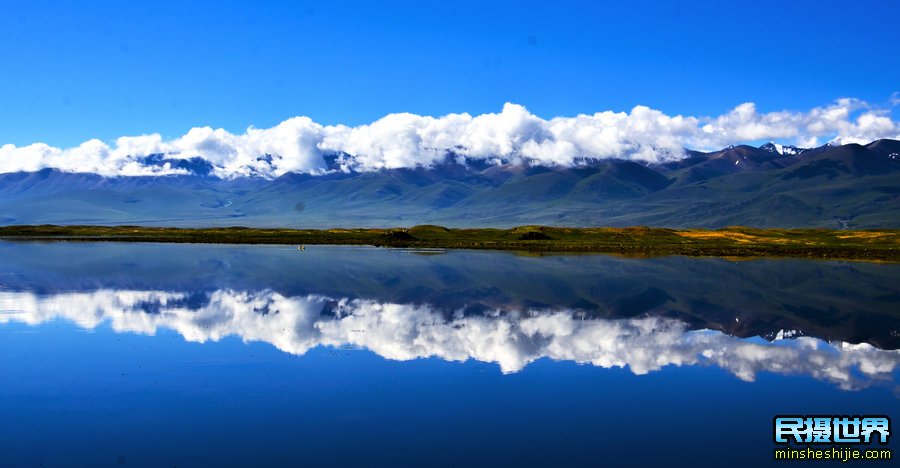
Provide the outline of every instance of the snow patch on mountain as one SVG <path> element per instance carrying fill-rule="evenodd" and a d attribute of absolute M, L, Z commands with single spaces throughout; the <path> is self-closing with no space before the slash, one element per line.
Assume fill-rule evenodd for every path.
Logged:
<path fill-rule="evenodd" d="M 785 145 L 773 142 L 770 142 L 760 146 L 760 149 L 767 151 L 771 153 L 778 154 L 784 156 L 794 156 L 799 155 L 809 150 L 808 148 L 802 148 L 790 145 Z"/>

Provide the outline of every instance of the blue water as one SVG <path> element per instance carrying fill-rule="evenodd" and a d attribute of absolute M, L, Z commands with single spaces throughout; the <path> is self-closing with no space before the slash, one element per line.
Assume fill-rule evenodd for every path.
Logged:
<path fill-rule="evenodd" d="M 302 252 L 284 247 L 123 244 L 0 244 L 0 466 L 766 466 L 772 463 L 772 418 L 779 414 L 887 414 L 897 419 L 900 408 L 896 333 L 900 326 L 899 265 L 787 260 L 730 261 L 719 259 L 627 259 L 604 256 L 526 256 L 494 252 L 429 252 L 313 246 Z"/>

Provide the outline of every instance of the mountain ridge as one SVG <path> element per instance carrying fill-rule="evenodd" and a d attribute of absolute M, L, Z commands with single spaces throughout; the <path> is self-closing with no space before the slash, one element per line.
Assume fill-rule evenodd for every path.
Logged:
<path fill-rule="evenodd" d="M 684 159 L 654 164 L 615 159 L 585 160 L 573 167 L 503 164 L 469 164 L 450 154 L 435 166 L 392 169 L 368 172 L 334 170 L 320 175 L 288 173 L 274 179 L 251 177 L 220 179 L 211 174 L 210 166 L 201 159 L 173 160 L 157 154 L 145 157 L 152 164 L 168 164 L 191 172 L 185 175 L 108 177 L 50 169 L 0 174 L 0 224 L 127 224 L 193 227 L 243 225 L 257 227 L 383 227 L 420 224 L 455 226 L 506 227 L 525 224 L 565 226 L 620 226 L 639 225 L 712 228 L 736 225 L 759 227 L 900 228 L 900 140 L 877 140 L 866 145 L 853 144 L 792 149 L 790 154 L 770 143 L 758 147 L 739 145 L 708 153 L 689 151 Z"/>

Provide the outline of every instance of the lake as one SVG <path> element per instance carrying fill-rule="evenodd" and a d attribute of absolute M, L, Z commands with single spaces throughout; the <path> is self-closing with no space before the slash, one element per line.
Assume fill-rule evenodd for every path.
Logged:
<path fill-rule="evenodd" d="M 0 466 L 767 466 L 773 462 L 773 417 L 779 414 L 900 415 L 900 265 L 836 261 L 667 257 L 643 259 L 598 255 L 528 255 L 509 252 L 415 250 L 322 246 L 297 247 L 102 243 L 0 243 Z"/>

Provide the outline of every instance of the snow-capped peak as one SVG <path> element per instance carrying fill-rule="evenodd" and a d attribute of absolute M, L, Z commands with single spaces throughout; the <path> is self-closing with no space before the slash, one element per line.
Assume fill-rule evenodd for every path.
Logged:
<path fill-rule="evenodd" d="M 803 335 L 801 331 L 797 330 L 788 330 L 780 329 L 774 337 L 774 341 L 777 341 L 785 339 L 791 339 L 796 338 Z"/>
<path fill-rule="evenodd" d="M 784 145 L 770 141 L 759 148 L 772 153 L 776 153 L 780 155 L 785 155 L 789 156 L 798 155 L 805 151 L 806 149 L 788 145 Z"/>

